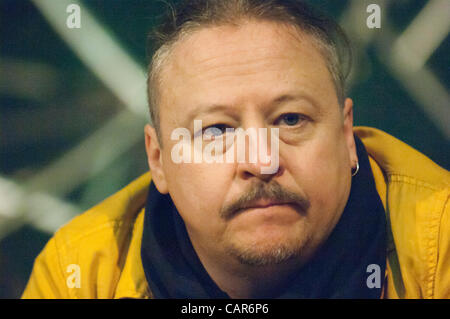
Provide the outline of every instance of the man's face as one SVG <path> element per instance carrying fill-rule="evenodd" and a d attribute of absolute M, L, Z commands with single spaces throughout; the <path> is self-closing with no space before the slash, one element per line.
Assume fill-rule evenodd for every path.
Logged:
<path fill-rule="evenodd" d="M 356 159 L 352 128 L 352 102 L 347 98 L 344 110 L 339 107 L 333 82 L 323 57 L 310 37 L 285 26 L 273 23 L 249 22 L 239 27 L 227 26 L 203 28 L 177 43 L 162 73 L 160 112 L 161 136 L 164 147 L 160 148 L 153 129 L 146 127 L 147 152 L 154 181 L 160 192 L 169 193 L 185 223 L 193 245 L 202 261 L 210 259 L 232 264 L 267 265 L 294 259 L 306 261 L 327 237 L 337 222 L 347 202 L 351 181 L 351 168 Z M 194 120 L 202 120 L 203 127 L 215 126 L 219 128 L 279 128 L 279 169 L 273 174 L 261 174 L 261 162 L 253 163 L 174 163 L 170 152 L 178 140 L 170 140 L 173 129 L 185 127 L 194 135 Z M 194 150 L 194 136 L 190 145 Z"/>

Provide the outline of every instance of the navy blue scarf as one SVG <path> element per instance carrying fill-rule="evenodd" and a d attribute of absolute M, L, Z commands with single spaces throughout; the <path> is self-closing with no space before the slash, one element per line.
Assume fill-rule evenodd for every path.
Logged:
<path fill-rule="evenodd" d="M 357 175 L 353 177 L 349 199 L 339 221 L 327 240 L 311 260 L 299 270 L 295 277 L 281 294 L 273 298 L 380 298 L 381 288 L 368 288 L 367 279 L 371 274 L 367 269 L 368 265 L 374 264 L 380 267 L 381 284 L 383 282 L 386 265 L 386 223 L 384 209 L 376 189 L 366 150 L 359 138 L 355 137 L 360 169 Z M 218 287 L 208 274 L 201 263 L 191 243 L 183 221 L 169 195 L 163 195 L 159 193 L 153 183 L 151 183 L 146 206 L 141 252 L 144 271 L 151 291 L 156 298 L 229 298 L 229 296 Z"/>

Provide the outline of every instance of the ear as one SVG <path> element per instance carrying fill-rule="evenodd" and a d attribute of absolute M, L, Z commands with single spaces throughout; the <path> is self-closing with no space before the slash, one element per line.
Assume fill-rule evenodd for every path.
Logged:
<path fill-rule="evenodd" d="M 350 160 L 352 164 L 352 167 L 355 167 L 358 160 L 355 143 L 353 129 L 353 102 L 350 98 L 346 98 L 343 111 L 343 126 L 344 134 L 346 142 Z"/>
<path fill-rule="evenodd" d="M 167 194 L 168 192 L 167 184 L 163 168 L 161 148 L 157 137 L 156 130 L 151 125 L 147 124 L 144 129 L 145 133 L 145 143 L 148 162 L 149 167 L 151 172 L 153 181 L 155 185 L 159 192 L 163 194 Z"/>

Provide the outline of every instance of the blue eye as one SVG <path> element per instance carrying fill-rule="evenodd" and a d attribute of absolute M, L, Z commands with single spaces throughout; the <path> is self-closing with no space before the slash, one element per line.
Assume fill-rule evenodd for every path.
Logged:
<path fill-rule="evenodd" d="M 284 121 L 285 124 L 289 126 L 293 126 L 298 124 L 301 119 L 299 114 L 293 113 L 289 113 L 282 115 L 279 119 L 279 120 Z"/>
<path fill-rule="evenodd" d="M 216 125 L 212 125 L 208 127 L 207 127 L 203 130 L 203 134 L 204 136 L 208 136 L 209 138 L 218 137 L 226 133 L 226 129 L 230 127 L 229 126 L 224 124 L 218 124 Z"/>

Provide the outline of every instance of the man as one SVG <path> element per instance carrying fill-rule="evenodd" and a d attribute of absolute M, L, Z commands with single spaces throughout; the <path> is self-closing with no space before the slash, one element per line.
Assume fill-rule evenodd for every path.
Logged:
<path fill-rule="evenodd" d="M 38 257 L 23 298 L 420 298 L 450 298 L 450 220 L 448 202 L 450 195 L 450 176 L 448 172 L 400 141 L 376 129 L 353 127 L 353 103 L 344 93 L 345 38 L 332 22 L 314 14 L 298 1 L 278 0 L 190 0 L 172 12 L 171 17 L 159 30 L 159 42 L 149 70 L 149 100 L 152 124 L 145 127 L 146 147 L 151 174 L 146 174 L 116 194 L 61 228 Z M 239 128 L 248 133 L 239 139 Z M 263 129 L 252 135 L 250 129 Z M 252 152 L 257 153 L 256 160 L 252 160 Z M 241 149 L 245 157 L 238 158 Z"/>

